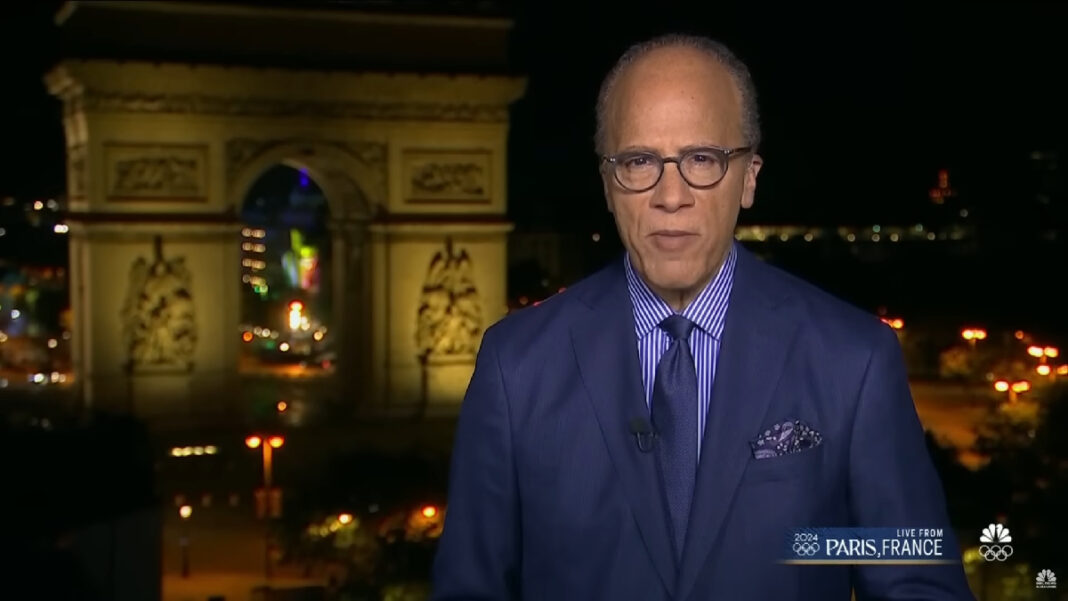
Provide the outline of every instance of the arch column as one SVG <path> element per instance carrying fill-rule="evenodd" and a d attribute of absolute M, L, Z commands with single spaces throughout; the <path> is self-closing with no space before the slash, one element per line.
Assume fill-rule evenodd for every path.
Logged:
<path fill-rule="evenodd" d="M 336 360 L 337 370 L 335 379 L 338 386 L 336 394 L 343 399 L 354 399 L 356 406 L 364 405 L 373 389 L 371 385 L 372 354 L 370 317 L 371 295 L 370 291 L 371 283 L 369 257 L 367 250 L 367 219 L 331 219 L 329 226 L 331 232 L 333 263 L 331 276 L 333 281 L 332 294 L 332 330 L 330 334 L 337 355 Z"/>

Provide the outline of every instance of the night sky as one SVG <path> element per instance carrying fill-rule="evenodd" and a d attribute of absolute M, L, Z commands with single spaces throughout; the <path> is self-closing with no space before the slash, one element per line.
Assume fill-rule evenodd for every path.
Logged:
<path fill-rule="evenodd" d="M 511 50 L 511 70 L 529 76 L 528 93 L 513 109 L 509 190 L 512 216 L 521 226 L 594 228 L 607 223 L 592 149 L 593 105 L 600 78 L 626 45 L 658 33 L 676 31 L 708 34 L 729 44 L 750 66 L 757 84 L 764 125 L 763 168 L 755 206 L 743 220 L 821 223 L 891 221 L 900 210 L 923 203 L 940 167 L 950 168 L 954 187 L 990 214 L 1010 210 L 1024 190 L 1021 180 L 1030 152 L 1056 150 L 1068 161 L 1068 93 L 1065 86 L 1067 7 L 1051 3 L 989 3 L 936 8 L 814 8 L 805 2 L 786 8 L 744 2 L 534 3 L 503 6 L 516 17 Z M 50 24 L 55 2 L 35 2 L 5 9 L 0 19 L 0 67 L 4 86 L 0 99 L 0 195 L 53 195 L 64 191 L 59 104 L 47 95 L 40 77 L 57 58 L 56 35 Z"/>

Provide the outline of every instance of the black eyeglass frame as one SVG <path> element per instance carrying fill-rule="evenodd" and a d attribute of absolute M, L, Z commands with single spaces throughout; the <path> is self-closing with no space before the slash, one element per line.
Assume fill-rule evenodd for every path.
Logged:
<path fill-rule="evenodd" d="M 691 149 L 677 156 L 671 157 L 661 157 L 655 153 L 643 151 L 626 152 L 615 155 L 601 157 L 602 166 L 611 165 L 614 179 L 623 189 L 633 193 L 639 193 L 654 189 L 663 176 L 666 163 L 675 163 L 684 181 L 690 186 L 696 189 L 707 189 L 713 187 L 725 178 L 729 168 L 730 161 L 733 157 L 743 155 L 753 150 L 753 146 L 745 146 L 733 148 L 727 148 L 715 146 L 705 146 Z M 635 157 L 648 157 L 654 160 L 659 166 L 659 174 L 650 186 L 638 189 L 628 187 L 620 178 L 618 168 L 622 162 Z M 689 180 L 682 169 L 682 162 L 689 157 L 696 154 L 712 154 L 717 156 L 723 165 L 723 171 L 719 179 L 709 184 L 696 185 Z"/>

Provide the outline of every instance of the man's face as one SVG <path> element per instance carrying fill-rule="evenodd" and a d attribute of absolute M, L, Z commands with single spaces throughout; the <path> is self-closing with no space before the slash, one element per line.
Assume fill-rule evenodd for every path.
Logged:
<path fill-rule="evenodd" d="M 761 159 L 748 153 L 731 158 L 725 177 L 711 188 L 699 189 L 687 185 L 675 163 L 667 163 L 657 186 L 636 194 L 621 187 L 608 167 L 602 172 L 607 203 L 635 269 L 656 293 L 680 310 L 713 278 L 730 247 L 740 207 L 751 207 Z M 652 51 L 628 67 L 618 80 L 606 116 L 606 155 L 635 151 L 651 152 L 664 157 L 677 156 L 686 149 L 709 146 L 732 148 L 744 146 L 740 96 L 726 68 L 697 50 L 686 48 L 663 48 Z"/>

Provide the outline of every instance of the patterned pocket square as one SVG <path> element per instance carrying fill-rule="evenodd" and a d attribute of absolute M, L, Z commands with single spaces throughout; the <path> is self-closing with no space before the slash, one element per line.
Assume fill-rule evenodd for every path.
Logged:
<path fill-rule="evenodd" d="M 759 459 L 766 459 L 794 453 L 819 446 L 822 441 L 822 435 L 810 426 L 799 420 L 790 420 L 775 425 L 750 442 L 754 458 Z"/>

